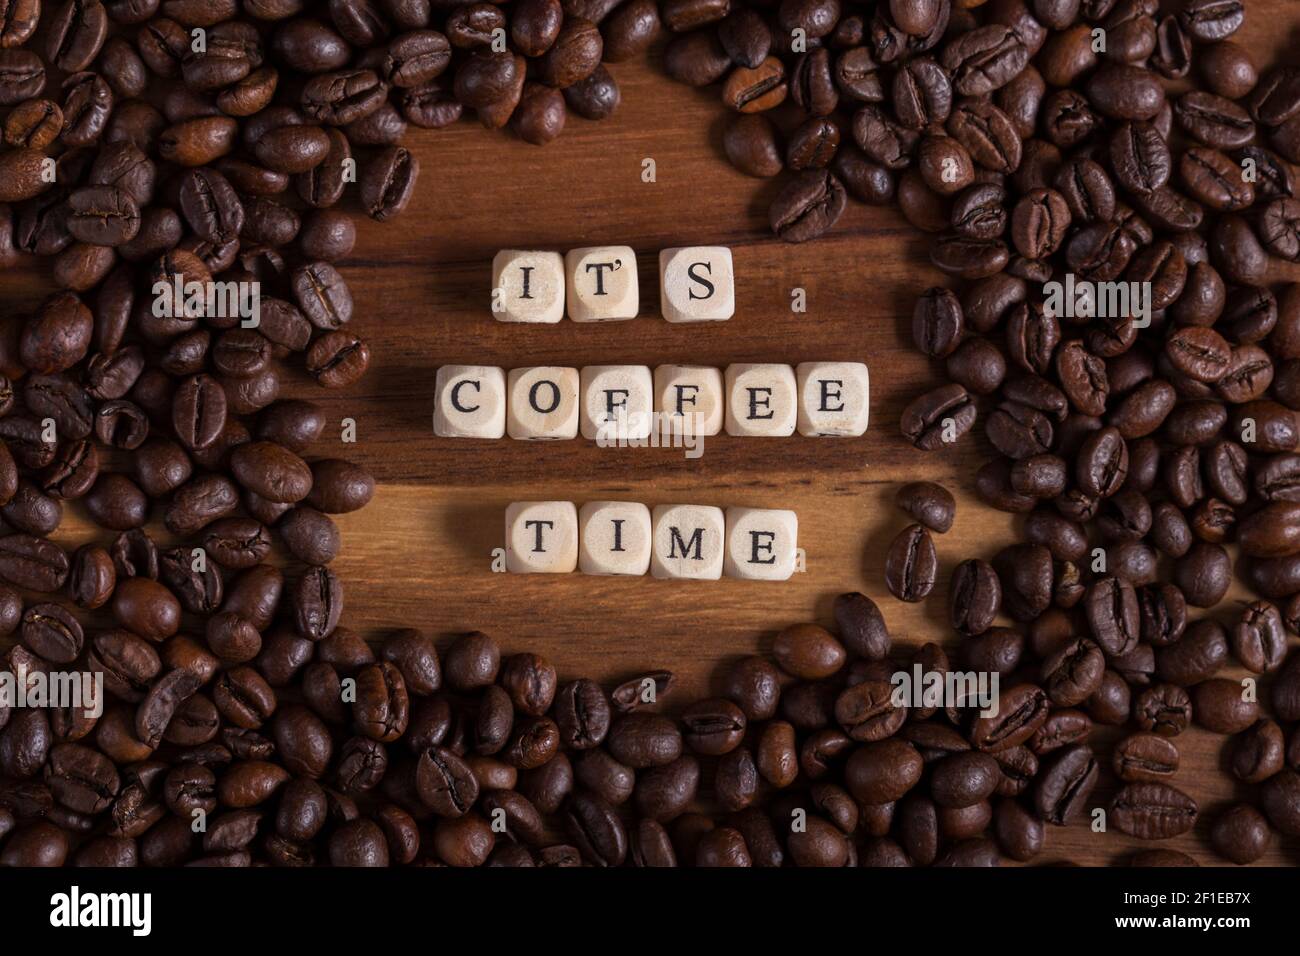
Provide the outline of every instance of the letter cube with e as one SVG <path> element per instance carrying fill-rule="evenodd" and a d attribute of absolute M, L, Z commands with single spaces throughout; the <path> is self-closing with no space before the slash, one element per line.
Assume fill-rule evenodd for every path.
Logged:
<path fill-rule="evenodd" d="M 797 365 L 796 372 L 798 395 L 798 432 L 805 436 L 860 436 L 867 431 L 869 414 L 869 373 L 866 364 L 849 362 L 807 362 Z"/>
<path fill-rule="evenodd" d="M 797 385 L 794 370 L 791 366 L 778 364 L 737 364 L 726 367 L 725 388 L 726 403 L 725 426 L 726 434 L 734 436 L 779 437 L 793 435 L 797 419 Z"/>
<path fill-rule="evenodd" d="M 662 250 L 659 257 L 661 312 L 667 321 L 677 323 L 683 322 L 724 321 L 731 318 L 735 310 L 734 275 L 731 251 L 724 247 L 682 247 Z"/>
<path fill-rule="evenodd" d="M 652 425 L 652 404 L 653 382 L 649 366 L 587 366 L 580 370 L 580 427 L 583 437 L 611 444 L 621 441 L 641 441 L 649 436 Z"/>
<path fill-rule="evenodd" d="M 725 539 L 725 519 L 721 508 L 695 505 L 660 505 L 653 510 L 653 549 L 651 559 L 651 573 L 656 578 L 716 580 L 721 577 L 724 561 Z"/>
<path fill-rule="evenodd" d="M 499 321 L 525 323 L 559 323 L 563 317 L 565 306 L 565 284 L 564 261 L 559 252 L 516 250 L 507 249 L 498 252 L 493 261 L 492 292 L 492 312 Z"/>
<path fill-rule="evenodd" d="M 795 568 L 798 522 L 796 513 L 792 511 L 731 507 L 726 510 L 726 544 L 724 570 L 729 577 L 754 580 L 784 581 L 791 577 Z"/>
<path fill-rule="evenodd" d="M 724 416 L 724 398 L 722 374 L 718 368 L 704 366 L 663 365 L 654 370 L 655 410 L 673 419 L 674 428 L 679 421 L 691 431 L 683 430 L 681 434 L 712 436 L 718 434 L 722 427 Z"/>
<path fill-rule="evenodd" d="M 511 370 L 508 375 L 507 431 L 511 438 L 525 440 L 555 440 L 576 438 L 578 432 L 579 406 L 579 374 L 577 368 L 555 367 L 531 367 Z"/>
<path fill-rule="evenodd" d="M 579 510 L 580 541 L 579 566 L 582 573 L 604 575 L 645 575 L 649 569 L 652 541 L 652 528 L 650 511 L 644 504 L 636 502 L 595 501 L 586 503 Z"/>
<path fill-rule="evenodd" d="M 506 387 L 504 370 L 496 367 L 453 365 L 438 368 L 435 379 L 436 399 L 434 417 L 434 431 L 438 437 L 461 438 L 500 439 L 505 433 L 506 417 Z"/>
<path fill-rule="evenodd" d="M 506 570 L 513 573 L 566 573 L 575 571 L 578 554 L 578 518 L 575 503 L 564 501 L 514 502 L 508 506 L 505 517 L 506 537 Z"/>
<path fill-rule="evenodd" d="M 590 322 L 631 319 L 636 317 L 639 309 L 639 291 L 637 263 L 634 251 L 629 246 L 598 246 L 571 250 L 565 255 L 567 311 L 570 318 L 578 322 Z"/>

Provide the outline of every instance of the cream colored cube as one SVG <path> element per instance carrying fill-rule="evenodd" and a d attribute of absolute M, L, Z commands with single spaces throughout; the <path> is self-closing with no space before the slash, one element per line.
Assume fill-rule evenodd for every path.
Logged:
<path fill-rule="evenodd" d="M 731 252 L 727 247 L 676 247 L 662 250 L 659 259 L 661 312 L 668 322 L 724 321 L 731 318 L 735 310 L 734 273 Z"/>
<path fill-rule="evenodd" d="M 498 439 L 504 436 L 506 420 L 506 386 L 504 370 L 498 367 L 451 365 L 438 368 L 435 379 L 435 394 L 434 431 L 437 436 L 447 438 L 465 438 Z"/>
<path fill-rule="evenodd" d="M 587 366 L 580 370 L 580 430 L 584 438 L 596 440 L 603 444 L 617 444 L 622 441 L 641 442 L 651 434 L 653 402 L 653 382 L 649 366 Z"/>
<path fill-rule="evenodd" d="M 797 428 L 800 434 L 806 436 L 859 436 L 867 432 L 869 416 L 869 373 L 866 364 L 850 362 L 804 362 L 796 367 L 798 398 Z"/>
<path fill-rule="evenodd" d="M 721 508 L 695 505 L 660 505 L 653 510 L 653 549 L 651 559 L 651 574 L 657 578 L 716 580 L 720 578 L 723 569 L 725 545 L 725 519 Z"/>
<path fill-rule="evenodd" d="M 514 502 L 507 507 L 505 518 L 506 538 L 506 567 L 510 573 L 567 573 L 576 570 L 578 551 L 578 517 L 574 503 L 566 501 Z"/>
<path fill-rule="evenodd" d="M 646 505 L 637 502 L 595 501 L 586 503 L 579 510 L 580 543 L 579 566 L 582 573 L 604 575 L 645 575 L 649 569 L 652 541 L 651 514 Z"/>
<path fill-rule="evenodd" d="M 711 436 L 719 434 L 723 424 L 725 406 L 722 373 L 718 368 L 704 366 L 663 365 L 654 370 L 654 392 L 655 410 L 671 418 L 674 425 L 680 420 L 694 429 L 684 434 Z"/>
<path fill-rule="evenodd" d="M 725 430 L 728 435 L 769 437 L 788 436 L 794 434 L 797 418 L 797 385 L 794 370 L 791 366 L 779 364 L 736 364 L 727 367 L 725 375 Z"/>
<path fill-rule="evenodd" d="M 637 263 L 634 250 L 628 246 L 599 246 L 571 250 L 565 255 L 567 309 L 570 319 L 579 322 L 590 322 L 631 319 L 637 316 L 639 308 L 639 287 Z"/>
<path fill-rule="evenodd" d="M 507 384 L 507 432 L 511 438 L 523 440 L 551 440 L 574 439 L 578 433 L 579 405 L 579 374 L 576 368 L 543 366 L 514 369 L 509 372 Z"/>
<path fill-rule="evenodd" d="M 563 317 L 565 305 L 565 284 L 564 261 L 559 252 L 505 249 L 498 252 L 493 261 L 492 290 L 492 311 L 496 319 L 503 322 L 532 323 L 559 323 Z"/>
<path fill-rule="evenodd" d="M 731 507 L 726 510 L 726 541 L 724 569 L 727 576 L 741 579 L 779 581 L 788 580 L 794 572 L 796 560 L 798 520 L 795 511 Z"/>

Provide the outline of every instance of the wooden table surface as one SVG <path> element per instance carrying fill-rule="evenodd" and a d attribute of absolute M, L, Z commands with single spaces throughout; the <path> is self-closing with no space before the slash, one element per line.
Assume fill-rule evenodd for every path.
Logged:
<path fill-rule="evenodd" d="M 374 362 L 362 382 L 343 393 L 327 393 L 294 375 L 284 394 L 311 398 L 328 408 L 331 427 L 313 453 L 353 458 L 371 469 L 381 484 L 370 507 L 339 519 L 345 545 L 334 565 L 345 583 L 344 623 L 368 634 L 410 624 L 444 636 L 479 628 L 499 637 L 506 649 L 548 654 L 562 674 L 613 681 L 648 667 L 671 667 L 681 678 L 678 701 L 710 691 L 727 660 L 766 650 L 778 629 L 801 620 L 828 623 L 834 595 L 856 589 L 878 600 L 898 645 L 956 642 L 946 619 L 946 582 L 954 565 L 969 556 L 988 556 L 1014 539 L 1012 520 L 972 497 L 972 473 L 991 453 L 979 427 L 952 449 L 930 455 L 913 449 L 897 435 L 899 412 L 940 371 L 911 348 L 909 326 L 916 293 L 944 278 L 927 263 L 925 240 L 895 212 L 853 203 L 829 237 L 796 247 L 770 237 L 766 211 L 777 184 L 745 178 L 725 163 L 719 142 L 724 114 L 715 88 L 699 92 L 671 83 L 653 64 L 613 65 L 623 101 L 614 118 L 597 124 L 572 117 L 558 141 L 541 149 L 466 121 L 445 132 L 411 130 L 405 141 L 423 164 L 418 193 L 403 216 L 385 226 L 361 219 L 355 253 L 339 265 L 358 305 L 354 326 L 370 343 Z M 431 421 L 435 369 L 443 364 L 530 365 L 796 362 L 814 360 L 866 361 L 872 373 L 871 427 L 863 438 L 709 438 L 698 461 L 672 449 L 602 449 L 585 440 L 551 443 L 437 439 Z M 503 509 L 513 500 L 598 498 L 791 508 L 797 512 L 808 571 L 783 584 L 723 580 L 716 583 L 490 573 L 491 551 L 503 544 Z M 489 311 L 490 259 L 502 247 L 568 248 L 601 243 L 629 244 L 637 251 L 641 277 L 641 318 L 609 324 L 508 325 L 496 322 Z M 898 482 L 921 477 L 945 483 L 960 502 L 955 527 L 937 540 L 942 581 L 928 603 L 905 606 L 883 588 L 883 555 L 905 520 L 891 503 Z M 661 248 L 692 244 L 727 245 L 734 251 L 737 309 L 730 322 L 673 326 L 658 315 L 657 254 Z M 1202 802 L 1199 832 L 1161 844 L 1215 862 L 1202 837 L 1208 812 L 1249 793 L 1219 772 L 1224 740 L 1193 728 L 1177 740 L 1184 759 L 1176 782 Z M 1251 0 L 1243 41 L 1264 65 L 1295 44 L 1300 6 L 1290 0 Z M 1043 859 L 1103 864 L 1142 845 L 1117 833 L 1094 834 L 1083 826 L 1051 830 Z M 3 312 L 30 310 L 51 287 L 47 273 L 33 265 L 1 275 Z M 92 532 L 75 506 L 55 538 L 76 545 Z M 1267 864 L 1296 864 L 1300 855 L 1293 840 L 1266 855 Z M 345 416 L 357 422 L 357 444 L 341 445 L 339 423 Z M 807 313 L 790 310 L 794 288 L 807 290 Z M 646 158 L 655 160 L 656 182 L 641 181 Z M 1115 784 L 1106 773 L 1096 799 L 1106 799 Z"/>

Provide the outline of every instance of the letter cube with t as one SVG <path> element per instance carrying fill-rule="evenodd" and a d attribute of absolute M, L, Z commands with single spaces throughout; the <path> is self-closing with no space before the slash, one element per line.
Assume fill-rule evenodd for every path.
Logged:
<path fill-rule="evenodd" d="M 498 252 L 493 261 L 492 292 L 492 310 L 496 319 L 505 322 L 540 323 L 559 323 L 563 317 L 565 305 L 565 279 L 563 258 L 558 252 L 515 250 L 506 249 Z"/>
<path fill-rule="evenodd" d="M 651 573 L 656 578 L 716 580 L 721 577 L 724 561 L 725 539 L 725 519 L 721 508 L 695 505 L 660 505 L 653 510 L 653 549 L 651 559 Z"/>
<path fill-rule="evenodd" d="M 649 366 L 587 366 L 580 370 L 580 427 L 583 437 L 613 444 L 620 440 L 639 441 L 646 439 L 651 432 L 653 380 Z"/>
<path fill-rule="evenodd" d="M 499 439 L 505 434 L 506 416 L 506 387 L 504 369 L 495 367 L 453 365 L 439 367 L 435 380 L 436 399 L 434 417 L 434 431 L 438 437 Z"/>
<path fill-rule="evenodd" d="M 511 370 L 508 375 L 507 430 L 511 438 L 525 440 L 575 439 L 578 433 L 579 405 L 579 374 L 577 368 L 555 367 L 531 367 Z"/>
<path fill-rule="evenodd" d="M 805 436 L 860 436 L 867 431 L 869 414 L 869 373 L 866 364 L 849 362 L 805 362 L 796 367 L 798 395 L 798 432 Z"/>
<path fill-rule="evenodd" d="M 578 554 L 578 519 L 575 504 L 565 501 L 514 502 L 508 506 L 505 517 L 506 535 L 506 568 L 511 573 L 566 573 L 575 571 Z"/>
<path fill-rule="evenodd" d="M 795 568 L 798 522 L 794 511 L 731 507 L 726 510 L 726 544 L 724 570 L 729 577 L 756 580 L 783 581 L 791 578 Z"/>
<path fill-rule="evenodd" d="M 655 410 L 670 419 L 673 427 L 683 426 L 682 434 L 713 436 L 721 431 L 724 415 L 724 399 L 722 373 L 717 368 L 702 366 L 665 365 L 656 367 L 654 374 Z"/>
<path fill-rule="evenodd" d="M 794 370 L 791 366 L 778 364 L 736 364 L 727 367 L 725 375 L 726 408 L 725 427 L 727 435 L 768 437 L 787 436 L 794 434 L 797 417 L 797 385 Z"/>
<path fill-rule="evenodd" d="M 652 546 L 651 535 L 652 528 L 650 511 L 645 505 L 637 502 L 597 501 L 584 504 L 579 511 L 580 541 L 579 566 L 582 573 L 605 575 L 644 575 L 648 571 Z"/>
<path fill-rule="evenodd" d="M 638 270 L 634 251 L 629 246 L 599 246 L 571 250 L 565 255 L 567 309 L 570 319 L 579 322 L 593 322 L 636 318 L 639 308 Z"/>
<path fill-rule="evenodd" d="M 662 250 L 659 257 L 661 310 L 665 319 L 670 322 L 724 321 L 731 318 L 735 310 L 734 277 L 731 251 L 724 247 L 682 247 Z"/>

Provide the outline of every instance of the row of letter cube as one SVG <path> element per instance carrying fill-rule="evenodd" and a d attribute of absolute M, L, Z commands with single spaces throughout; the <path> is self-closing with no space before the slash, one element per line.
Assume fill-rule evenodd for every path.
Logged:
<path fill-rule="evenodd" d="M 590 322 L 635 319 L 640 306 L 636 254 L 629 246 L 601 246 L 573 249 L 563 256 L 557 252 L 502 249 L 493 259 L 493 314 L 502 322 L 559 323 L 566 311 L 573 321 Z M 733 265 L 730 250 L 724 247 L 686 247 L 661 250 L 659 260 L 661 312 L 669 322 L 725 321 L 733 316 L 735 306 Z"/>
<path fill-rule="evenodd" d="M 755 580 L 788 580 L 796 568 L 798 520 L 794 511 L 733 507 L 726 509 L 691 504 L 659 505 L 652 510 L 638 502 L 602 501 L 588 502 L 579 509 L 569 501 L 539 501 L 511 503 L 505 514 L 507 571 L 515 573 L 568 573 L 580 568 L 587 575 L 645 575 L 668 579 L 718 580 L 721 576 Z"/>
<path fill-rule="evenodd" d="M 733 364 L 723 372 L 714 367 L 667 365 L 652 370 L 645 366 L 530 367 L 506 371 L 498 367 L 457 365 L 440 367 L 436 374 L 435 434 L 439 437 L 497 439 L 545 440 L 606 437 L 618 425 L 618 437 L 635 440 L 648 438 L 654 429 L 652 413 L 659 413 L 661 429 L 680 422 L 693 435 L 711 436 L 723 429 L 732 436 L 790 436 L 797 430 L 804 436 L 859 436 L 867 431 L 869 414 L 869 374 L 866 364 L 846 362 L 807 362 L 794 367 L 781 364 Z"/>

